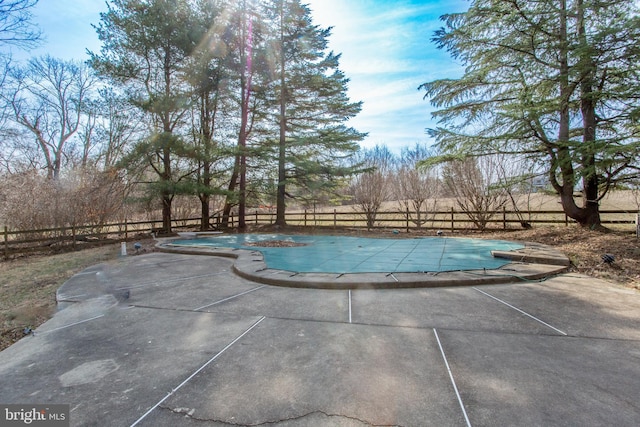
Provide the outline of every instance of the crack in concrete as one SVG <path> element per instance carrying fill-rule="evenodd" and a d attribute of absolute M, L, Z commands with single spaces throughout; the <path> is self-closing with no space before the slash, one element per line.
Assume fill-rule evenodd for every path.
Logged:
<path fill-rule="evenodd" d="M 328 413 L 321 410 L 316 410 L 303 414 L 286 418 L 261 422 L 257 423 L 245 424 L 237 423 L 226 420 L 216 419 L 198 418 L 193 415 L 194 410 L 187 408 L 173 408 L 162 405 L 158 407 L 161 409 L 167 410 L 175 414 L 182 415 L 194 421 L 203 422 L 213 422 L 231 426 L 244 427 L 255 427 L 279 424 L 284 422 L 300 420 L 307 417 L 317 414 L 330 418 L 341 418 L 358 422 L 364 425 L 374 427 L 403 427 L 402 425 L 396 424 L 376 424 L 359 418 L 346 415 Z"/>

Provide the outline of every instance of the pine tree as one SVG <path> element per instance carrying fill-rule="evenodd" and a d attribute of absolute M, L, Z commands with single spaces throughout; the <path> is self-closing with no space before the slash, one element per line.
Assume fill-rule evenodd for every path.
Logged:
<path fill-rule="evenodd" d="M 229 47 L 231 51 L 233 80 L 231 84 L 235 92 L 236 112 L 235 122 L 237 122 L 235 158 L 227 191 L 227 199 L 224 206 L 222 222 L 226 227 L 233 206 L 238 206 L 238 227 L 243 230 L 246 226 L 246 210 L 249 188 L 252 183 L 248 181 L 251 157 L 257 153 L 255 140 L 263 127 L 266 108 L 264 93 L 264 89 L 269 79 L 269 72 L 264 46 L 265 30 L 258 2 L 254 0 L 244 0 L 240 2 L 231 2 L 234 6 L 228 6 L 231 16 Z"/>
<path fill-rule="evenodd" d="M 278 139 L 270 141 L 274 149 L 274 158 L 278 165 L 276 208 L 276 225 L 285 225 L 285 213 L 286 197 L 293 195 L 286 190 L 295 186 L 303 191 L 318 190 L 319 183 L 328 188 L 337 183 L 336 177 L 350 173 L 347 167 L 343 167 L 341 160 L 358 150 L 358 143 L 365 135 L 345 126 L 345 122 L 360 111 L 362 103 L 351 103 L 346 95 L 348 80 L 339 69 L 339 56 L 332 52 L 326 53 L 330 28 L 323 29 L 313 25 L 310 9 L 298 0 L 271 0 L 266 2 L 266 15 L 272 26 L 269 57 L 274 58 L 271 67 L 274 71 L 273 96 L 276 107 L 273 117 L 278 129 Z"/>
<path fill-rule="evenodd" d="M 193 91 L 194 103 L 192 111 L 194 151 L 197 168 L 194 191 L 201 202 L 201 230 L 209 229 L 211 195 L 226 194 L 215 182 L 220 180 L 225 170 L 220 165 L 224 165 L 225 157 L 229 155 L 229 150 L 225 147 L 223 134 L 225 113 L 230 114 L 232 102 L 232 93 L 229 83 L 233 76 L 233 58 L 230 46 L 232 41 L 231 30 L 232 23 L 225 14 L 227 2 L 223 0 L 200 0 L 193 6 L 196 17 L 192 28 L 198 43 L 191 57 L 187 70 L 187 75 Z"/>
<path fill-rule="evenodd" d="M 99 54 L 90 53 L 93 67 L 113 82 L 127 91 L 130 101 L 145 113 L 149 121 L 150 132 L 145 139 L 139 141 L 127 158 L 128 162 L 145 161 L 159 178 L 152 188 L 159 193 L 162 203 L 163 232 L 171 233 L 171 206 L 174 195 L 180 191 L 180 177 L 177 170 L 177 161 L 189 148 L 177 130 L 184 118 L 189 106 L 190 95 L 185 83 L 184 64 L 196 45 L 191 25 L 192 20 L 189 0 L 112 0 L 108 5 L 108 11 L 101 14 L 101 22 L 96 28 L 99 37 L 103 44 Z"/>

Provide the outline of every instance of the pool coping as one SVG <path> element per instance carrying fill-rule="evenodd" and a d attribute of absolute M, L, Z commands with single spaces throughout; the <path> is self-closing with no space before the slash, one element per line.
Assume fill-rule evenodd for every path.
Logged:
<path fill-rule="evenodd" d="M 330 289 L 387 289 L 433 287 L 449 287 L 536 281 L 562 273 L 570 267 L 570 260 L 562 253 L 548 246 L 532 242 L 517 242 L 525 247 L 510 251 L 491 251 L 494 257 L 509 259 L 511 262 L 499 268 L 493 269 L 435 272 L 419 272 L 351 273 L 305 273 L 274 269 L 267 267 L 262 252 L 254 250 L 192 245 L 186 246 L 172 243 L 176 238 L 160 240 L 155 249 L 161 252 L 223 257 L 235 259 L 232 269 L 240 277 L 259 283 L 276 286 L 299 288 Z"/>

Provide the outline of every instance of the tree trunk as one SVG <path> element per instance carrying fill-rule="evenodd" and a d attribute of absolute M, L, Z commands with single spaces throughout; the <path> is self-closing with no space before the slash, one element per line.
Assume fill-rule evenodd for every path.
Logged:
<path fill-rule="evenodd" d="M 164 188 L 161 193 L 162 203 L 162 211 L 163 233 L 168 235 L 172 233 L 172 205 L 173 193 L 168 189 Z M 161 178 L 165 185 L 169 185 L 171 182 L 172 173 L 171 162 L 171 153 L 169 148 L 165 147 L 163 150 L 163 163 L 164 171 Z M 165 133 L 164 137 L 166 137 Z"/>
<path fill-rule="evenodd" d="M 243 39 L 247 41 L 242 53 L 242 72 L 240 80 L 241 102 L 241 122 L 238 140 L 239 154 L 239 195 L 238 218 L 238 229 L 243 231 L 246 227 L 246 176 L 247 170 L 246 161 L 247 149 L 249 104 L 251 93 L 252 67 L 252 40 L 253 34 L 251 17 L 247 15 L 246 3 L 243 2 L 243 11 L 244 11 L 242 27 Z"/>
<path fill-rule="evenodd" d="M 208 94 L 203 97 L 205 101 L 203 102 L 204 106 L 201 110 L 202 134 L 203 142 L 205 144 L 204 151 L 204 160 L 201 165 L 202 175 L 202 181 L 203 191 L 198 195 L 201 203 L 201 223 L 200 227 L 201 231 L 206 231 L 209 229 L 210 213 L 210 196 L 208 192 L 211 185 L 211 163 L 210 159 L 211 153 L 210 149 L 212 142 L 211 130 L 213 126 L 210 126 L 210 115 L 209 115 L 206 101 Z"/>
<path fill-rule="evenodd" d="M 285 213 L 286 207 L 286 112 L 286 84 L 285 71 L 284 14 L 284 6 L 282 2 L 280 5 L 280 43 L 281 47 L 280 62 L 280 104 L 278 158 L 278 176 L 276 206 L 276 218 L 275 225 L 282 226 L 286 226 L 286 217 Z"/>
<path fill-rule="evenodd" d="M 208 192 L 205 192 L 211 187 L 211 164 L 208 159 L 209 152 L 206 148 L 205 153 L 206 158 L 202 166 L 202 185 L 205 187 L 203 192 L 198 195 L 201 203 L 201 223 L 200 227 L 201 231 L 207 231 L 210 227 L 210 196 Z M 207 139 L 207 144 L 210 142 Z M 207 138 L 206 134 L 204 138 Z"/>
<path fill-rule="evenodd" d="M 584 18 L 584 6 L 582 0 L 577 0 L 577 6 L 578 34 L 580 42 L 583 47 L 581 51 L 582 58 L 580 62 L 581 70 L 584 76 L 580 86 L 581 108 L 583 123 L 583 146 L 582 167 L 584 171 L 583 184 L 584 201 L 583 206 L 583 220 L 578 222 L 583 226 L 593 228 L 601 226 L 601 221 L 599 211 L 599 183 L 596 168 L 595 148 L 597 123 L 593 90 L 594 84 L 594 75 L 596 66 L 593 62 L 587 40 Z"/>
<path fill-rule="evenodd" d="M 597 172 L 595 168 L 595 149 L 586 149 L 595 144 L 596 134 L 596 123 L 595 104 L 593 100 L 593 76 L 594 66 L 589 54 L 585 33 L 583 7 L 581 0 L 577 1 L 577 20 L 578 36 L 583 46 L 583 57 L 580 63 L 580 72 L 583 76 L 580 87 L 580 104 L 583 122 L 583 133 L 581 165 L 584 201 L 581 208 L 577 205 L 574 195 L 576 181 L 575 172 L 572 163 L 574 159 L 568 146 L 569 138 L 569 116 L 568 101 L 569 91 L 566 24 L 567 20 L 566 0 L 561 0 L 562 9 L 560 34 L 561 40 L 561 74 L 560 91 L 562 102 L 560 117 L 559 147 L 557 151 L 557 166 L 561 171 L 563 181 L 562 185 L 554 184 L 560 195 L 563 209 L 567 216 L 573 219 L 583 227 L 596 228 L 601 225 L 598 202 L 598 183 Z"/>
<path fill-rule="evenodd" d="M 225 228 L 229 228 L 229 221 L 232 208 L 234 204 L 232 198 L 237 186 L 239 174 L 240 166 L 240 155 L 236 154 L 234 165 L 231 178 L 228 186 L 228 190 L 229 194 L 227 195 L 222 215 L 221 226 Z"/>
<path fill-rule="evenodd" d="M 244 149 L 245 145 L 243 145 L 243 153 L 240 158 L 240 171 L 239 194 L 238 217 L 238 229 L 243 231 L 246 227 L 246 154 L 244 154 Z M 246 145 L 246 139 L 245 142 Z"/>
<path fill-rule="evenodd" d="M 596 161 L 595 156 L 595 148 L 585 150 L 581 160 L 585 175 L 583 178 L 583 193 L 584 199 L 582 211 L 580 217 L 575 219 L 584 227 L 597 228 L 601 227 L 601 220 L 599 210 L 599 184 L 595 165 Z M 583 142 L 585 146 L 594 146 L 596 137 L 595 131 L 596 123 L 595 108 L 591 99 L 591 87 L 583 83 L 583 95 L 581 105 L 584 129 Z"/>
<path fill-rule="evenodd" d="M 287 177 L 286 166 L 287 166 L 286 159 L 287 152 L 286 148 L 287 138 L 287 107 L 285 81 L 284 35 L 283 31 L 284 23 L 283 11 L 281 9 L 281 20 L 280 43 L 282 50 L 280 57 L 280 137 L 278 141 L 278 190 L 276 198 L 276 225 L 285 226 L 287 223 L 285 212 L 286 208 L 286 181 Z"/>
<path fill-rule="evenodd" d="M 209 192 L 211 188 L 212 180 L 212 175 L 211 170 L 213 166 L 212 156 L 215 149 L 215 145 L 213 136 L 216 128 L 216 121 L 218 109 L 219 97 L 219 91 L 207 88 L 202 91 L 200 101 L 200 116 L 202 140 L 204 147 L 204 158 L 201 165 L 201 178 L 203 190 L 199 195 L 201 203 L 201 223 L 200 227 L 201 231 L 206 231 L 210 229 L 210 216 L 211 218 L 210 206 L 211 196 Z M 217 76 L 214 88 L 219 88 L 220 82 L 219 74 Z"/>
<path fill-rule="evenodd" d="M 573 188 L 567 187 L 561 194 L 561 201 L 563 210 L 568 217 L 574 220 L 583 227 L 587 228 L 599 228 L 601 223 L 598 203 L 589 200 L 585 200 L 582 207 L 580 207 L 576 204 L 573 192 Z"/>
<path fill-rule="evenodd" d="M 200 230 L 205 231 L 209 230 L 210 226 L 209 227 L 210 215 L 210 196 L 207 194 L 202 194 L 200 198 L 201 204 L 201 221 Z"/>
<path fill-rule="evenodd" d="M 586 174 L 583 179 L 583 187 L 584 199 L 583 208 L 577 205 L 574 196 L 576 180 L 571 151 L 569 147 L 570 137 L 570 122 L 569 101 L 571 94 L 569 75 L 567 23 L 567 17 L 566 0 L 560 0 L 561 9 L 560 22 L 560 116 L 558 142 L 555 167 L 560 169 L 562 177 L 562 185 L 558 184 L 552 171 L 551 180 L 560 196 L 563 209 L 566 215 L 579 223 L 582 227 L 592 227 L 599 226 L 600 222 L 598 207 L 598 185 L 595 167 L 595 159 L 594 154 L 584 154 L 581 160 L 583 170 Z M 582 84 L 581 106 L 584 126 L 583 144 L 592 144 L 595 140 L 595 109 L 591 97 L 591 86 L 587 78 Z"/>
<path fill-rule="evenodd" d="M 53 175 L 53 179 L 57 181 L 59 180 L 60 176 L 61 169 L 62 153 L 56 153 L 55 164 L 54 163 Z"/>
<path fill-rule="evenodd" d="M 172 205 L 172 195 L 167 191 L 162 191 L 162 221 L 163 225 L 162 230 L 162 234 L 169 235 L 172 231 L 171 219 Z"/>

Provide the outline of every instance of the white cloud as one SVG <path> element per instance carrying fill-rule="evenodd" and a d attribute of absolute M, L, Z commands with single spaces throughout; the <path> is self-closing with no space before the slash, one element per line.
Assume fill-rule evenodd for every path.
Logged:
<path fill-rule="evenodd" d="M 360 131 L 370 133 L 364 145 L 386 144 L 396 152 L 403 146 L 428 141 L 424 128 L 436 126 L 431 119 L 432 108 L 427 100 L 423 100 L 424 93 L 417 90 L 420 84 L 440 78 L 461 75 L 461 67 L 451 60 L 446 52 L 438 50 L 431 40 L 434 31 L 442 25 L 438 18 L 442 15 L 466 9 L 469 5 L 465 0 L 401 1 L 388 2 L 380 0 L 309 0 L 315 25 L 334 26 L 330 40 L 330 49 L 342 54 L 341 68 L 350 79 L 349 96 L 353 101 L 363 101 L 363 111 L 348 123 Z"/>
<path fill-rule="evenodd" d="M 348 124 L 359 130 L 370 134 L 364 145 L 384 143 L 394 147 L 426 141 L 425 128 L 434 126 L 430 118 L 432 108 L 417 88 L 422 83 L 440 78 L 461 75 L 461 68 L 450 59 L 447 53 L 437 49 L 431 40 L 434 31 L 442 25 L 438 18 L 442 14 L 465 10 L 468 6 L 468 0 L 398 0 L 394 1 L 376 0 L 302 0 L 310 5 L 314 24 L 333 28 L 328 47 L 341 55 L 341 68 L 349 79 L 349 95 L 352 101 L 364 101 L 363 111 Z M 101 45 L 91 24 L 99 24 L 99 14 L 107 9 L 103 0 L 41 0 L 34 11 L 35 17 L 47 37 L 47 43 L 32 52 L 15 52 L 16 59 L 23 59 L 48 53 L 58 58 L 85 60 L 87 49 L 98 52 Z"/>

